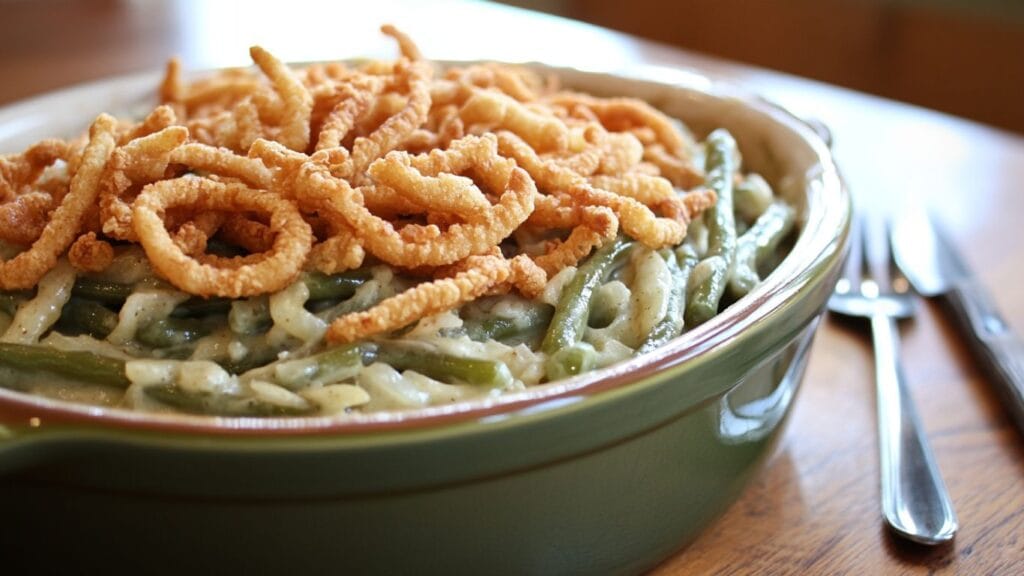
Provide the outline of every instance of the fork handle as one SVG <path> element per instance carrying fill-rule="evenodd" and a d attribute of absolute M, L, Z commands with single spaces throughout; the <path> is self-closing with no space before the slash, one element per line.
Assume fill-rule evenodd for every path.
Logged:
<path fill-rule="evenodd" d="M 956 515 L 908 391 L 899 358 L 899 338 L 896 323 L 892 317 L 876 313 L 871 319 L 872 332 L 874 341 L 880 450 L 882 505 L 883 516 L 892 529 L 904 537 L 923 544 L 933 545 L 951 540 L 958 527 Z"/>
<path fill-rule="evenodd" d="M 1011 330 L 999 313 L 987 292 L 977 281 L 966 279 L 956 284 L 946 295 L 949 307 L 967 335 L 972 351 L 994 386 L 1011 418 L 1020 431 L 1024 434 L 1024 345 L 1018 335 Z"/>

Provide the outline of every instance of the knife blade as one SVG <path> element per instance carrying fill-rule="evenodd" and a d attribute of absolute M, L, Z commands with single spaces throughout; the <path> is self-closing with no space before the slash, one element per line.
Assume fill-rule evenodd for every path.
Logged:
<path fill-rule="evenodd" d="M 923 210 L 909 210 L 892 227 L 892 244 L 896 264 L 919 293 L 927 297 L 941 296 L 962 331 L 967 336 L 970 348 L 1002 400 L 1003 404 L 1015 425 L 1024 435 L 1024 343 L 1001 316 L 988 292 L 971 271 L 956 247 L 940 224 Z"/>

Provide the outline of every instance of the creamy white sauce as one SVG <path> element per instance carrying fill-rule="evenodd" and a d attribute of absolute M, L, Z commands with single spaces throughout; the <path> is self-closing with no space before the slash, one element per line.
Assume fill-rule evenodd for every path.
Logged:
<path fill-rule="evenodd" d="M 76 276 L 74 269 L 63 259 L 39 281 L 36 296 L 20 305 L 13 319 L 1 337 L 0 341 L 12 343 L 33 344 L 59 319 L 63 306 L 70 299 Z"/>

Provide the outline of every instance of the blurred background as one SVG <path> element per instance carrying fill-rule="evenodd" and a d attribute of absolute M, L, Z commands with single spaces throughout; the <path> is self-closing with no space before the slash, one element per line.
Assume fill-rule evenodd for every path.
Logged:
<path fill-rule="evenodd" d="M 508 4 L 580 20 L 668 44 L 932 108 L 1019 133 L 1024 131 L 1024 0 L 504 0 Z M 245 64 L 245 41 L 271 41 L 284 59 L 327 58 L 357 40 L 345 28 L 345 14 L 357 9 L 364 21 L 377 16 L 384 22 L 406 14 L 410 33 L 418 27 L 440 25 L 480 6 L 453 2 L 386 2 L 381 0 L 306 2 L 291 1 L 163 0 L 0 0 L 0 104 L 64 85 L 124 72 L 157 68 L 170 54 L 181 54 L 191 66 Z M 576 38 L 544 39 L 540 32 L 523 43 L 548 46 L 541 58 L 571 55 L 574 59 L 599 57 L 598 33 L 582 34 Z M 493 49 L 501 30 L 495 30 L 488 47 L 473 39 L 488 31 L 463 31 L 451 38 L 452 50 L 431 46 L 432 57 L 466 53 L 468 44 L 475 54 L 494 59 L 504 54 Z M 358 40 L 381 43 L 375 30 L 360 30 Z M 315 3 L 323 19 L 310 23 L 308 8 Z M 333 38 L 312 31 L 329 25 L 339 30 Z"/>
<path fill-rule="evenodd" d="M 530 0 L 506 0 L 506 3 L 565 16 L 688 49 L 698 51 L 822 81 L 939 110 L 1024 134 L 1024 0 Z"/>

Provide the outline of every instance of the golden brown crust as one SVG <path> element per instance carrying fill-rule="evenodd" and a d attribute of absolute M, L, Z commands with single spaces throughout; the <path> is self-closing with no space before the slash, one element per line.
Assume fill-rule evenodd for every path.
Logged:
<path fill-rule="evenodd" d="M 84 272 L 99 272 L 107 268 L 113 260 L 114 256 L 113 248 L 108 242 L 98 239 L 95 232 L 89 232 L 79 237 L 70 247 L 68 253 L 69 263 L 77 270 Z"/>
<path fill-rule="evenodd" d="M 329 341 L 348 341 L 392 330 L 485 294 L 514 290 L 531 299 L 541 294 L 549 277 L 576 263 L 621 231 L 654 249 L 681 242 L 689 219 L 715 202 L 710 191 L 684 192 L 702 179 L 688 158 L 685 138 L 669 118 L 643 102 L 553 91 L 558 86 L 524 68 L 490 63 L 454 67 L 435 80 L 434 68 L 408 36 L 388 24 L 381 31 L 398 41 L 401 58 L 349 66 L 340 63 L 291 68 L 257 45 L 249 51 L 257 68 L 226 70 L 190 82 L 183 78 L 180 62 L 172 58 L 158 92 L 161 105 L 135 124 L 99 116 L 86 139 L 70 142 L 44 141 L 18 155 L 0 156 L 0 240 L 32 246 L 0 267 L 0 289 L 31 288 L 64 254 L 79 271 L 102 271 L 114 257 L 110 240 L 141 243 L 155 271 L 184 292 L 201 296 L 244 297 L 281 290 L 305 268 L 331 274 L 361 266 L 368 257 L 430 280 L 365 312 L 339 317 L 327 332 Z M 242 256 L 227 258 L 205 252 L 212 237 L 242 249 Z"/>
<path fill-rule="evenodd" d="M 0 239 L 19 245 L 30 245 L 38 239 L 49 220 L 49 213 L 52 209 L 54 204 L 53 200 L 49 194 L 35 192 L 31 192 L 16 197 L 0 205 Z"/>
<path fill-rule="evenodd" d="M 83 153 L 79 168 L 72 178 L 69 191 L 52 215 L 38 238 L 29 249 L 0 264 L 0 290 L 15 290 L 32 288 L 46 273 L 56 265 L 58 259 L 70 245 L 83 225 L 87 213 L 96 203 L 99 193 L 101 178 L 106 164 L 116 145 L 116 120 L 105 114 L 99 116 L 91 127 L 89 141 Z"/>
<path fill-rule="evenodd" d="M 510 267 L 507 261 L 499 257 L 490 256 L 482 258 L 472 269 L 457 274 L 453 277 L 426 282 L 388 299 L 366 311 L 349 314 L 336 319 L 330 326 L 326 334 L 327 341 L 335 343 L 351 342 L 373 335 L 388 332 L 405 326 L 418 319 L 451 309 L 482 295 L 490 288 L 505 281 L 509 277 Z"/>
<path fill-rule="evenodd" d="M 226 184 L 203 178 L 185 177 L 173 180 L 166 180 L 148 185 L 133 204 L 133 223 L 140 242 L 155 269 L 177 287 L 190 294 L 236 298 L 277 291 L 288 286 L 299 273 L 312 245 L 312 232 L 292 203 L 271 192 L 260 192 L 241 184 Z M 168 209 L 186 205 L 197 211 L 249 211 L 263 214 L 269 218 L 275 237 L 272 247 L 259 261 L 238 266 L 219 267 L 194 259 L 177 246 L 164 227 L 163 216 Z"/>

